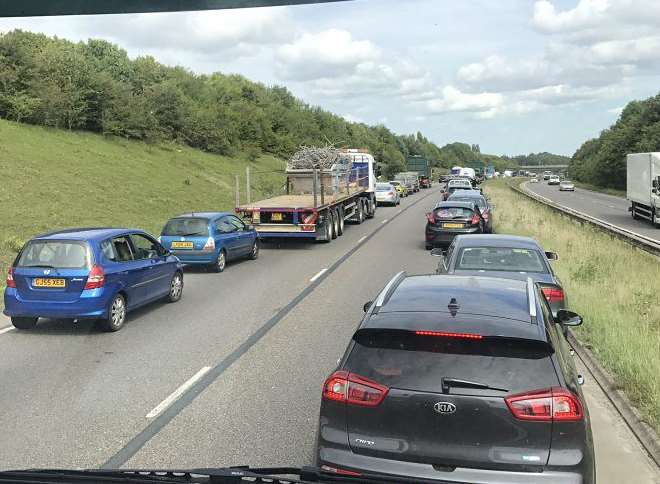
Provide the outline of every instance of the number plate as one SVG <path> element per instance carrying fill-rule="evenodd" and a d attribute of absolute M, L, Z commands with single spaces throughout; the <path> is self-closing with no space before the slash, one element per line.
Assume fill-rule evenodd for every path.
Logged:
<path fill-rule="evenodd" d="M 65 288 L 65 279 L 45 278 L 35 278 L 33 281 L 33 287 L 54 288 Z"/>
<path fill-rule="evenodd" d="M 274 212 L 273 214 L 272 212 L 271 219 L 273 221 L 282 221 L 283 219 L 283 214 Z"/>
<path fill-rule="evenodd" d="M 463 228 L 463 224 L 457 223 L 444 223 L 443 226 L 443 228 Z"/>
<path fill-rule="evenodd" d="M 173 249 L 192 249 L 193 247 L 193 242 L 191 241 L 173 241 L 171 245 L 172 250 Z"/>

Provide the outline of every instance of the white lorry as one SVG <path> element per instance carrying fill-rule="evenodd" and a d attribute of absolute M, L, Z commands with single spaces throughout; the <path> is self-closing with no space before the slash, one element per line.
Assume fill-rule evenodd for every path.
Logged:
<path fill-rule="evenodd" d="M 655 152 L 653 153 L 636 153 L 627 155 L 627 170 L 626 197 L 631 203 L 629 209 L 634 219 L 645 219 L 653 223 L 655 227 L 660 228 L 660 153 Z"/>

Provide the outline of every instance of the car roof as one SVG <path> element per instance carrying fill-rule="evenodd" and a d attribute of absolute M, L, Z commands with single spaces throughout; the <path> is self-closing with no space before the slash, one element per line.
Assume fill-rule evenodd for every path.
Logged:
<path fill-rule="evenodd" d="M 38 235 L 32 239 L 47 240 L 59 240 L 63 239 L 76 240 L 100 240 L 128 233 L 146 233 L 140 229 L 123 228 L 101 227 L 83 227 L 81 228 L 72 228 L 52 231 Z"/>
<path fill-rule="evenodd" d="M 449 200 L 456 198 L 462 198 L 460 197 L 471 198 L 485 198 L 482 193 L 478 190 L 460 190 L 462 191 L 457 191 L 450 195 Z"/>
<path fill-rule="evenodd" d="M 207 218 L 209 219 L 229 215 L 234 215 L 230 212 L 187 212 L 172 218 L 181 218 L 185 217 L 198 218 Z"/>
<path fill-rule="evenodd" d="M 454 242 L 456 248 L 461 247 L 497 247 L 520 248 L 537 249 L 542 250 L 537 241 L 533 238 L 506 234 L 470 234 L 469 236 L 459 235 L 455 237 Z"/>
<path fill-rule="evenodd" d="M 403 277 L 392 280 L 398 282 L 394 287 L 386 287 L 377 300 L 372 311 L 358 329 L 454 331 L 546 341 L 545 330 L 536 322 L 537 300 L 530 304 L 528 281 L 481 276 L 436 275 L 432 274 Z M 382 304 L 378 306 L 382 296 Z"/>
<path fill-rule="evenodd" d="M 453 207 L 474 208 L 476 202 L 468 201 L 446 200 L 448 201 L 442 201 L 437 203 L 434 209 L 447 207 L 449 208 Z"/>

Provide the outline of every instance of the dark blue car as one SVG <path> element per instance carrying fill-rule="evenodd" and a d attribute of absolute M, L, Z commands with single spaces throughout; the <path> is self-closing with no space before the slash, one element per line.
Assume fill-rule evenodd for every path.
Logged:
<path fill-rule="evenodd" d="M 30 329 L 35 326 L 39 317 L 64 319 L 99 319 L 106 331 L 117 331 L 125 324 L 126 312 L 160 298 L 174 303 L 181 298 L 183 287 L 183 274 L 181 262 L 150 235 L 140 230 L 113 228 L 80 228 L 53 232 L 38 236 L 26 243 L 9 269 L 4 297 L 6 315 L 10 317 L 14 326 L 20 329 Z"/>
<path fill-rule="evenodd" d="M 224 271 L 227 261 L 240 258 L 258 259 L 259 245 L 258 234 L 254 228 L 246 224 L 237 216 L 228 212 L 195 212 L 183 214 L 169 220 L 164 227 L 159 238 L 162 245 L 178 257 L 180 261 L 186 264 L 206 265 L 215 272 L 220 272 Z"/>

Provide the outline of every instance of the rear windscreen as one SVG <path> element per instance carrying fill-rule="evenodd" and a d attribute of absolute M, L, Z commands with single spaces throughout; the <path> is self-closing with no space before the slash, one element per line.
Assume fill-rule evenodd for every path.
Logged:
<path fill-rule="evenodd" d="M 473 340 L 432 336 L 418 336 L 408 331 L 367 331 L 357 333 L 354 339 L 356 343 L 346 363 L 347 370 L 390 387 L 419 391 L 442 392 L 441 378 L 446 377 L 482 383 L 497 388 L 501 388 L 513 393 L 550 387 L 559 383 L 550 357 L 552 348 L 543 342 L 501 338 L 487 338 L 480 340 Z M 474 394 L 475 389 L 453 388 L 450 393 Z M 483 393 L 483 389 L 475 393 Z"/>
<path fill-rule="evenodd" d="M 187 217 L 185 218 L 179 218 L 171 219 L 165 226 L 161 234 L 165 236 L 208 236 L 208 219 L 196 217 Z"/>
<path fill-rule="evenodd" d="M 482 210 L 486 208 L 487 207 L 486 203 L 484 199 L 480 197 L 453 197 L 452 196 L 451 201 L 461 201 L 473 203 L 477 204 L 478 207 Z"/>
<path fill-rule="evenodd" d="M 26 246 L 22 252 L 17 264 L 18 267 L 35 267 L 81 269 L 91 267 L 91 258 L 89 249 L 87 243 L 80 241 L 31 240 Z"/>
<path fill-rule="evenodd" d="M 376 184 L 376 190 L 379 191 L 387 191 L 391 190 L 392 186 L 389 184 L 382 184 L 378 183 L 380 184 Z"/>
<path fill-rule="evenodd" d="M 443 207 L 435 209 L 435 217 L 441 219 L 460 219 L 469 218 L 473 216 L 473 212 L 470 208 L 462 207 Z"/>
<path fill-rule="evenodd" d="M 547 273 L 548 271 L 545 265 L 538 250 L 519 248 L 491 247 L 468 247 L 462 249 L 457 258 L 455 269 L 524 272 Z"/>

